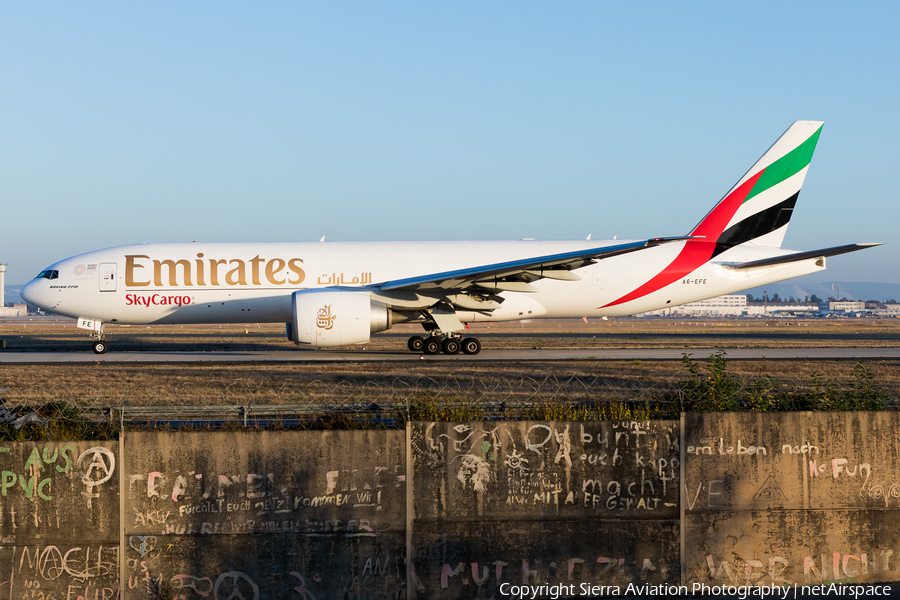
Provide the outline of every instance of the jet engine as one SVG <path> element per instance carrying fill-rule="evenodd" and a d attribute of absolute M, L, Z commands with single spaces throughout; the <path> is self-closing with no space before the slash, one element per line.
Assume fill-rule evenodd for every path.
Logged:
<path fill-rule="evenodd" d="M 371 334 L 387 330 L 392 326 L 393 313 L 387 305 L 373 300 L 369 294 L 365 292 L 343 290 L 333 289 L 302 290 L 292 293 L 293 322 L 288 325 L 288 338 L 298 344 L 304 344 L 316 347 L 329 347 L 368 342 Z"/>

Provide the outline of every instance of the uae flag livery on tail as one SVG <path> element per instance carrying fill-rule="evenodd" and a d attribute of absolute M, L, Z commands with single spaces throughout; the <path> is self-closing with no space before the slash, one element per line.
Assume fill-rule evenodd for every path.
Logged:
<path fill-rule="evenodd" d="M 780 248 L 791 216 L 822 129 L 823 121 L 797 121 L 782 135 L 688 235 L 692 238 L 684 243 L 684 247 L 671 263 L 641 286 L 602 307 L 616 306 L 645 296 L 690 275 L 693 271 L 727 250 L 743 244 L 776 248 Z"/>

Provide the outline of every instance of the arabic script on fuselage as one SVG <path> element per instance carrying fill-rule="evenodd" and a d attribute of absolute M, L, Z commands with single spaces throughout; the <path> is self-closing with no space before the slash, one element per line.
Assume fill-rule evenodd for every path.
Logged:
<path fill-rule="evenodd" d="M 334 273 L 330 275 L 324 274 L 317 279 L 317 284 L 328 285 L 365 285 L 372 282 L 372 274 L 364 272 L 359 275 L 355 275 L 351 278 L 343 273 L 338 274 Z"/>

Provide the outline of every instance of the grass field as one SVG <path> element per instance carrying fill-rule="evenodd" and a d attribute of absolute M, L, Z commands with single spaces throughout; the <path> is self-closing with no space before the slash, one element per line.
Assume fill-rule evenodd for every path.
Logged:
<path fill-rule="evenodd" d="M 867 320 L 863 319 L 776 319 L 754 320 L 732 319 L 686 320 L 625 318 L 604 320 L 554 319 L 491 324 L 473 324 L 468 334 L 480 337 L 485 348 L 704 348 L 833 347 L 900 347 L 900 319 Z M 112 351 L 211 351 L 234 350 L 255 351 L 298 350 L 297 346 L 286 339 L 284 324 L 216 325 L 166 325 L 136 326 L 104 325 Z M 0 323 L 0 338 L 7 351 L 75 351 L 91 347 L 88 332 L 76 329 L 72 320 L 10 320 Z M 407 337 L 424 333 L 418 324 L 401 324 L 384 333 L 374 335 L 366 345 L 344 347 L 336 350 L 405 350 Z"/>
<path fill-rule="evenodd" d="M 628 400 L 657 398 L 688 374 L 680 361 L 610 361 L 599 360 L 425 363 L 371 362 L 147 365 L 98 363 L 83 365 L 0 365 L 0 395 L 10 405 L 35 404 L 57 401 L 84 406 L 148 406 L 213 405 L 395 403 L 420 395 L 468 401 L 550 402 L 580 400 Z M 609 321 L 548 320 L 473 327 L 470 334 L 479 336 L 485 348 L 684 348 L 779 347 L 897 347 L 900 343 L 900 320 L 705 320 L 618 319 Z M 107 331 L 112 351 L 142 351 L 301 350 L 285 339 L 282 325 L 216 326 L 111 326 Z M 754 360 L 729 362 L 728 371 L 749 381 L 768 374 L 786 389 L 800 389 L 816 380 L 829 380 L 840 386 L 853 385 L 855 361 Z M 70 321 L 0 322 L 0 337 L 7 351 L 58 351 L 89 350 L 90 338 Z M 883 360 L 866 362 L 878 385 L 894 398 L 900 398 L 900 361 Z M 365 344 L 365 351 L 405 350 L 406 338 L 421 331 L 418 326 L 401 325 Z M 706 358 L 693 352 L 697 361 Z"/>

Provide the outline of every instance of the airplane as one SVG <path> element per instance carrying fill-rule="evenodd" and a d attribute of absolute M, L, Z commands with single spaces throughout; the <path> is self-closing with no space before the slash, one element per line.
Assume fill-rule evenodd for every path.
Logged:
<path fill-rule="evenodd" d="M 476 354 L 482 349 L 479 339 L 464 334 L 469 323 L 487 323 L 527 319 L 626 316 L 728 294 L 824 270 L 828 257 L 880 245 L 876 243 L 860 243 L 800 252 L 780 248 L 823 126 L 821 121 L 798 121 L 792 124 L 749 170 L 686 236 L 635 240 L 514 241 L 324 242 L 268 243 L 161 243 L 121 246 L 78 255 L 50 265 L 20 291 L 23 300 L 46 311 L 76 318 L 78 327 L 91 332 L 95 354 L 108 351 L 104 324 L 286 323 L 286 337 L 302 347 L 321 348 L 361 344 L 398 323 L 421 323 L 425 334 L 409 337 L 408 349 L 425 354 Z"/>

